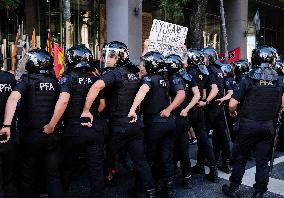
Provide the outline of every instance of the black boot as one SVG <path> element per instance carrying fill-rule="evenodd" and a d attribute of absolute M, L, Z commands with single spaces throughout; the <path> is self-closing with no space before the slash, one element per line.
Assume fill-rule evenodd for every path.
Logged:
<path fill-rule="evenodd" d="M 223 194 L 231 198 L 237 198 L 239 197 L 237 193 L 236 194 L 237 189 L 231 188 L 228 184 L 227 186 L 226 184 L 222 186 L 222 190 Z"/>
<path fill-rule="evenodd" d="M 251 198 L 263 198 L 263 193 L 259 192 L 254 192 L 254 193 Z"/>
<path fill-rule="evenodd" d="M 183 185 L 185 189 L 191 189 L 193 185 L 192 183 L 191 176 L 192 175 L 187 175 L 189 176 L 185 176 L 183 180 Z"/>
<path fill-rule="evenodd" d="M 228 174 L 230 174 L 232 170 L 230 164 L 230 159 L 225 159 L 222 164 L 222 166 L 219 166 L 218 169 Z"/>
<path fill-rule="evenodd" d="M 166 197 L 169 198 L 174 198 L 175 196 L 174 190 L 173 187 L 173 182 L 172 181 L 167 183 L 166 184 Z"/>
<path fill-rule="evenodd" d="M 209 174 L 206 174 L 206 178 L 210 181 L 212 181 L 214 183 L 219 183 L 218 170 L 216 166 L 212 166 L 211 165 Z"/>
<path fill-rule="evenodd" d="M 196 164 L 196 165 L 192 167 L 192 173 L 204 175 L 205 173 L 204 163 L 203 165 L 199 164 Z"/>
<path fill-rule="evenodd" d="M 146 198 L 156 198 L 157 197 L 156 190 L 154 189 L 148 189 L 150 190 L 146 190 Z"/>

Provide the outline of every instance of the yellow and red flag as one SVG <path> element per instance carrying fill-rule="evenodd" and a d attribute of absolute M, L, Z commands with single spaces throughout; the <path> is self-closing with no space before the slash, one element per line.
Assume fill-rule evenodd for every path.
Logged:
<path fill-rule="evenodd" d="M 62 74 L 64 73 L 64 56 L 63 47 L 62 49 L 58 43 L 54 43 L 54 70 L 56 75 L 57 76 L 55 77 L 59 79 Z"/>

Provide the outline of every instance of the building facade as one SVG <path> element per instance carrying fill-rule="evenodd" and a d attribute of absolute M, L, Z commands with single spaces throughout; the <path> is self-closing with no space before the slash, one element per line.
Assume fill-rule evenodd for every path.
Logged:
<path fill-rule="evenodd" d="M 71 0 L 71 19 L 67 26 L 66 44 L 67 48 L 77 43 L 83 43 L 92 50 L 98 59 L 100 50 L 106 41 L 118 40 L 127 44 L 129 48 L 131 61 L 138 63 L 142 52 L 143 42 L 149 35 L 153 19 L 167 20 L 167 16 L 160 9 L 158 4 L 150 0 L 145 1 L 141 0 Z M 224 2 L 228 42 L 228 49 L 232 50 L 236 48 L 240 48 L 240 59 L 250 59 L 252 49 L 259 45 L 272 45 L 277 49 L 280 55 L 284 55 L 284 24 L 281 20 L 284 16 L 284 0 L 226 0 Z M 23 23 L 23 34 L 30 37 L 34 28 L 36 32 L 38 47 L 46 48 L 47 32 L 50 31 L 52 38 L 54 42 L 62 43 L 64 26 L 63 21 L 64 12 L 63 5 L 64 0 L 23 0 L 19 10 L 13 13 L 8 10 L 0 13 L 1 20 L 0 25 L 0 44 L 5 43 L 6 57 L 6 65 L 11 64 L 9 60 L 11 56 L 12 46 L 15 42 L 17 29 Z M 221 40 L 220 13 L 219 4 L 219 0 L 209 0 L 207 10 L 205 24 L 203 35 L 204 46 L 212 46 L 222 53 L 223 46 Z M 260 25 L 260 32 L 256 32 L 253 19 L 258 9 L 259 13 Z M 173 22 L 182 25 L 184 24 L 182 17 L 176 17 Z"/>

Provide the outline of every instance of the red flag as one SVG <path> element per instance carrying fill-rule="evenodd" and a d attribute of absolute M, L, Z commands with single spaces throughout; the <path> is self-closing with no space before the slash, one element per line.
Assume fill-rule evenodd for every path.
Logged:
<path fill-rule="evenodd" d="M 52 44 L 51 35 L 50 31 L 48 31 L 48 35 L 47 44 L 47 50 L 52 56 Z"/>
<path fill-rule="evenodd" d="M 60 75 L 62 75 L 64 71 L 63 63 L 64 59 L 64 55 L 63 50 L 58 43 L 54 43 L 54 68 L 56 76 L 56 78 L 60 79 Z"/>
<path fill-rule="evenodd" d="M 236 48 L 236 49 L 229 51 L 228 55 L 229 54 L 228 62 L 231 63 L 235 62 L 236 61 L 240 60 L 240 47 Z M 225 58 L 225 53 L 220 53 L 218 56 L 221 62 L 224 62 Z"/>

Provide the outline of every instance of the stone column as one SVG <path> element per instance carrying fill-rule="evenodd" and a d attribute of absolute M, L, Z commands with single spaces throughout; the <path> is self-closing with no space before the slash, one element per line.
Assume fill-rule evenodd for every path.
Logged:
<path fill-rule="evenodd" d="M 248 27 L 248 0 L 226 0 L 225 2 L 224 0 L 225 7 L 225 11 L 226 23 L 228 39 L 228 47 L 229 51 L 235 49 L 235 48 L 240 47 L 241 53 L 241 59 L 246 59 L 247 57 L 247 39 L 246 34 Z"/>
<path fill-rule="evenodd" d="M 108 42 L 117 40 L 123 42 L 128 46 L 130 54 L 130 58 L 134 63 L 138 63 L 142 52 L 141 45 L 142 47 L 142 16 L 141 12 L 142 8 L 141 6 L 137 16 L 135 15 L 134 10 L 138 5 L 140 1 L 138 0 L 106 0 L 106 16 L 107 20 L 106 25 L 107 23 L 107 40 Z"/>

